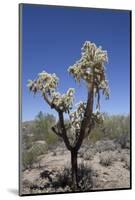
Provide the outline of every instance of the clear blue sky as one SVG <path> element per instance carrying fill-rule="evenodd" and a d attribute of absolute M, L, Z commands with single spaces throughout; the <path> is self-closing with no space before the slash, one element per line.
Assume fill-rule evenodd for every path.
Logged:
<path fill-rule="evenodd" d="M 101 45 L 104 49 L 108 51 L 109 62 L 106 66 L 107 70 L 107 75 L 111 92 L 110 96 L 110 100 L 101 99 L 101 111 L 113 114 L 124 114 L 129 113 L 130 107 L 130 15 L 129 11 L 116 11 L 112 10 L 90 9 L 55 7 L 28 5 L 23 5 L 22 28 L 22 115 L 23 121 L 34 119 L 35 116 L 40 110 L 47 113 L 54 113 L 55 111 L 50 109 L 48 105 L 44 101 L 39 94 L 35 96 L 29 92 L 27 87 L 26 87 L 28 79 L 34 79 L 38 73 L 44 70 L 50 73 L 55 73 L 60 79 L 59 88 L 58 86 L 59 91 L 63 93 L 70 87 L 74 87 L 76 90 L 76 98 L 75 103 L 81 100 L 85 100 L 87 92 L 85 87 L 83 84 L 79 85 L 75 83 L 74 79 L 67 73 L 67 69 L 70 65 L 74 64 L 76 60 L 80 58 L 81 48 L 84 41 L 89 40 L 93 42 L 98 46 Z"/>

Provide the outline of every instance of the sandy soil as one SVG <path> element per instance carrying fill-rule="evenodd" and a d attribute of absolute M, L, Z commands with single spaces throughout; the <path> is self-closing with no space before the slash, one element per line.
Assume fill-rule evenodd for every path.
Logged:
<path fill-rule="evenodd" d="M 89 153 L 93 152 L 93 148 L 82 148 L 83 154 L 79 153 L 78 156 L 78 164 L 82 163 L 93 170 L 93 172 L 94 172 L 92 176 L 93 180 L 93 187 L 90 189 L 93 190 L 123 188 L 129 188 L 130 186 L 130 168 L 129 164 L 130 164 L 129 160 L 130 154 L 129 149 L 122 149 L 108 150 L 101 152 L 97 152 L 95 149 L 95 152 L 89 158 Z M 40 174 L 46 170 L 48 174 L 49 173 L 54 172 L 52 173 L 54 174 L 50 175 L 52 179 L 55 179 L 57 175 L 58 174 L 63 171 L 65 167 L 69 167 L 70 169 L 70 152 L 68 151 L 63 147 L 57 147 L 56 149 L 52 151 L 48 151 L 48 153 L 41 156 L 40 157 L 40 162 L 36 163 L 33 165 L 32 169 L 26 170 L 23 172 L 22 183 L 22 193 L 26 194 L 30 193 L 53 192 L 65 192 L 66 190 L 67 189 L 62 190 L 62 188 L 58 188 L 57 190 L 47 187 L 41 190 L 40 188 L 46 184 L 48 184 L 49 180 L 48 178 L 41 179 Z M 111 162 L 108 166 L 101 164 L 101 157 L 102 153 L 106 153 L 110 155 L 111 155 Z M 33 189 L 31 186 L 36 184 L 37 183 L 42 186 L 41 187 Z M 88 156 L 87 159 L 85 157 L 86 151 Z"/>

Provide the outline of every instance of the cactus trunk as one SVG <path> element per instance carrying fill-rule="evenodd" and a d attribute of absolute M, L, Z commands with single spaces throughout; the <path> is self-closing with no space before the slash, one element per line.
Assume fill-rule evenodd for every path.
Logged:
<path fill-rule="evenodd" d="M 72 150 L 71 153 L 71 160 L 72 174 L 72 184 L 73 190 L 76 190 L 78 187 L 78 182 L 77 169 L 78 169 L 77 164 L 77 154 L 78 152 L 74 150 Z"/>

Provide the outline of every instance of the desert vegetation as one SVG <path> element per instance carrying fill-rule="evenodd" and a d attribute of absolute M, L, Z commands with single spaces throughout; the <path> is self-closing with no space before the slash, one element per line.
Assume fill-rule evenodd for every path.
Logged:
<path fill-rule="evenodd" d="M 101 189 L 124 188 L 128 188 L 130 184 L 130 119 L 129 115 L 112 115 L 112 116 L 104 114 L 108 117 L 105 117 L 104 122 L 101 127 L 97 126 L 89 136 L 89 137 L 84 140 L 81 148 L 78 153 L 78 175 L 79 191 L 89 191 Z M 35 193 L 72 192 L 72 188 L 70 159 L 70 155 L 65 146 L 62 140 L 53 133 L 50 127 L 54 125 L 55 121 L 55 117 L 51 115 L 45 114 L 40 112 L 33 121 L 24 122 L 22 123 L 23 131 L 22 133 L 23 137 L 23 151 L 22 155 L 23 157 L 22 178 L 23 176 L 22 187 L 24 194 Z M 39 122 L 40 120 L 45 123 L 48 128 L 43 132 L 44 138 L 42 134 L 37 138 L 37 136 L 39 129 L 37 129 L 37 121 Z M 104 129 L 106 129 L 108 133 L 104 134 Z M 40 122 L 39 128 L 43 128 L 42 127 Z M 42 115 L 42 119 L 38 117 Z M 48 137 L 48 140 L 44 139 Z"/>

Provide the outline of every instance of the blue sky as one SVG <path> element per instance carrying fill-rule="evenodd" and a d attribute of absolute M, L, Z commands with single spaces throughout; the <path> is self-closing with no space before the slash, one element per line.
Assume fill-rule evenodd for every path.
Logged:
<path fill-rule="evenodd" d="M 28 88 L 26 87 L 28 79 L 34 79 L 38 73 L 44 70 L 50 73 L 55 73 L 60 79 L 58 89 L 61 93 L 66 92 L 69 87 L 74 87 L 76 91 L 75 96 L 76 96 L 75 103 L 81 100 L 86 100 L 87 92 L 85 85 L 82 82 L 79 86 L 67 72 L 68 67 L 73 64 L 80 58 L 81 48 L 83 44 L 86 40 L 96 43 L 97 46 L 101 45 L 108 53 L 109 61 L 106 66 L 107 70 L 107 76 L 109 81 L 110 91 L 111 91 L 109 100 L 105 100 L 101 97 L 101 111 L 111 114 L 125 114 L 129 113 L 130 107 L 130 18 L 129 11 L 116 11 L 112 10 L 71 8 L 28 5 L 23 5 L 22 20 L 22 117 L 23 121 L 34 119 L 37 114 L 40 110 L 47 113 L 56 114 L 54 110 L 51 110 L 41 97 L 40 93 L 35 96 L 29 92 Z"/>

